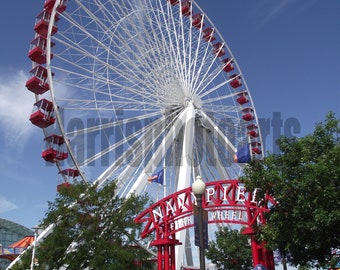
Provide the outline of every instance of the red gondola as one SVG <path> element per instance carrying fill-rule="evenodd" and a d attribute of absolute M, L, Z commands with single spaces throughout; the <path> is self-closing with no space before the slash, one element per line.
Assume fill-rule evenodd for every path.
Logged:
<path fill-rule="evenodd" d="M 29 119 L 32 123 L 33 124 L 41 128 L 45 128 L 53 124 L 54 124 L 55 120 L 53 107 L 53 103 L 52 102 L 45 99 L 40 100 L 34 104 L 33 111 Z"/>
<path fill-rule="evenodd" d="M 258 132 L 258 128 L 257 125 L 253 124 L 246 126 L 247 130 L 248 130 L 247 134 L 252 137 L 254 138 L 259 136 Z"/>
<path fill-rule="evenodd" d="M 28 54 L 28 56 L 32 61 L 37 63 L 40 64 L 45 64 L 46 62 L 46 54 L 47 40 L 45 37 L 41 36 L 38 35 L 33 41 L 32 39 L 30 50 Z M 53 58 L 53 54 L 51 52 L 50 56 L 51 60 Z M 56 44 L 52 43 L 51 42 L 51 47 L 52 47 Z"/>
<path fill-rule="evenodd" d="M 72 185 L 68 182 L 64 182 L 57 185 L 57 192 L 60 192 L 62 189 L 67 188 L 68 188 Z"/>
<path fill-rule="evenodd" d="M 42 157 L 45 161 L 54 163 L 55 162 L 59 160 L 62 160 L 67 159 L 68 155 L 64 148 L 65 148 L 65 143 L 64 139 L 61 135 L 57 135 L 53 134 L 44 139 L 45 145 L 45 146 L 42 152 Z"/>
<path fill-rule="evenodd" d="M 261 148 L 261 143 L 256 141 L 252 142 L 251 143 L 251 149 L 254 154 L 260 154 L 262 153 Z"/>
<path fill-rule="evenodd" d="M 170 4 L 174 6 L 175 5 L 179 3 L 179 0 L 169 0 L 167 1 L 171 3 Z"/>
<path fill-rule="evenodd" d="M 230 85 L 234 88 L 237 88 L 241 86 L 242 86 L 241 76 L 238 74 L 234 74 L 230 76 L 230 79 L 233 79 L 230 81 Z"/>
<path fill-rule="evenodd" d="M 250 121 L 254 119 L 255 118 L 253 114 L 253 109 L 251 108 L 246 108 L 242 110 L 242 114 L 243 112 L 242 116 L 243 120 L 248 121 Z"/>
<path fill-rule="evenodd" d="M 210 27 L 209 27 L 203 30 L 203 39 L 208 42 L 211 42 L 215 40 L 217 38 L 214 35 L 214 29 Z"/>
<path fill-rule="evenodd" d="M 38 34 L 44 37 L 47 37 L 48 27 L 51 17 L 51 13 L 45 10 L 39 14 L 37 15 L 35 24 L 34 29 L 36 32 Z M 57 15 L 56 15 L 53 27 L 52 26 L 52 30 L 51 35 L 54 35 L 58 30 L 57 23 L 58 19 Z"/>
<path fill-rule="evenodd" d="M 192 25 L 196 28 L 198 29 L 204 27 L 203 16 L 203 15 L 199 13 L 192 16 Z"/>
<path fill-rule="evenodd" d="M 249 102 L 248 97 L 247 99 L 248 93 L 245 91 L 241 92 L 238 95 L 237 102 L 241 105 L 242 105 Z"/>
<path fill-rule="evenodd" d="M 213 45 L 213 49 L 214 47 L 213 51 L 216 56 L 219 57 L 223 56 L 226 53 L 224 49 L 224 44 L 220 42 L 219 42 Z"/>
<path fill-rule="evenodd" d="M 75 178 L 79 176 L 79 171 L 76 169 L 66 168 L 68 169 L 65 169 L 59 172 L 60 175 L 70 177 L 74 179 Z"/>
<path fill-rule="evenodd" d="M 79 176 L 79 171 L 76 169 L 67 168 L 59 172 L 60 176 L 61 176 L 60 179 L 59 184 L 57 185 L 57 189 L 58 193 L 61 189 L 65 188 L 69 188 L 72 184 L 75 178 Z"/>
<path fill-rule="evenodd" d="M 30 77 L 26 84 L 27 89 L 34 93 L 38 95 L 42 94 L 49 90 L 49 85 L 47 82 L 47 70 L 44 66 L 39 65 L 35 67 L 30 71 Z"/>
<path fill-rule="evenodd" d="M 225 72 L 229 72 L 233 70 L 234 70 L 233 62 L 232 59 L 228 58 L 224 59 L 223 58 L 222 62 L 224 65 L 223 69 Z"/>
<path fill-rule="evenodd" d="M 44 4 L 44 9 L 49 12 L 51 13 L 56 1 L 57 0 L 46 0 Z M 59 13 L 63 13 L 66 9 L 66 7 L 68 0 L 61 0 L 57 8 L 57 10 Z"/>
<path fill-rule="evenodd" d="M 189 0 L 185 0 L 181 2 L 181 11 L 183 16 L 190 16 L 191 14 L 191 2 Z"/>

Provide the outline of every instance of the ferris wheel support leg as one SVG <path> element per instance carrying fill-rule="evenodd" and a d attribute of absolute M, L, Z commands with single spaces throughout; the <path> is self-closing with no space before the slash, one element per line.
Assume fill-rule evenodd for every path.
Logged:
<path fill-rule="evenodd" d="M 190 186 L 193 161 L 192 153 L 194 140 L 195 122 L 195 112 L 193 104 L 188 105 L 186 117 L 185 126 L 183 137 L 183 143 L 181 159 L 179 174 L 177 185 L 177 190 L 181 190 L 189 186 Z M 176 246 L 176 269 L 180 269 L 182 262 L 183 257 L 184 259 L 184 252 L 186 244 L 186 232 L 187 231 L 183 230 L 178 233 L 176 237 L 183 245 Z"/>
<path fill-rule="evenodd" d="M 229 152 L 229 153 L 233 154 L 236 152 L 236 148 L 218 127 L 215 125 L 213 120 L 203 112 L 201 112 L 202 117 L 205 122 L 205 123 L 210 130 L 214 132 L 215 132 L 217 138 L 221 144 L 225 146 L 225 147 Z"/>
<path fill-rule="evenodd" d="M 216 156 L 216 159 L 212 161 L 214 164 L 219 173 L 219 175 L 224 176 L 224 179 L 229 179 L 230 177 L 230 176 L 225 168 L 221 162 L 221 161 L 222 160 L 218 159 L 218 153 L 217 155 L 218 150 L 215 146 L 215 145 L 211 137 L 210 136 L 206 136 L 205 142 L 206 140 L 206 145 L 207 149 L 210 154 L 210 156 L 215 158 Z"/>

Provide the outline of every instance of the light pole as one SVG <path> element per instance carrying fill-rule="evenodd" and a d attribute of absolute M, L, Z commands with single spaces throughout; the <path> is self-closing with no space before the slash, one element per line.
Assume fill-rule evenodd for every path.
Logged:
<path fill-rule="evenodd" d="M 192 192 L 193 192 L 195 196 L 197 201 L 198 217 L 198 222 L 199 242 L 199 248 L 200 266 L 200 270 L 205 270 L 205 249 L 204 244 L 203 223 L 203 216 L 202 201 L 202 197 L 205 191 L 206 186 L 201 177 L 202 176 L 197 176 L 195 181 L 192 185 Z"/>
<path fill-rule="evenodd" d="M 36 244 L 38 233 L 39 227 L 35 227 L 33 228 L 34 230 L 34 237 L 33 248 L 31 261 L 30 270 L 33 270 L 35 262 L 35 258 Z"/>

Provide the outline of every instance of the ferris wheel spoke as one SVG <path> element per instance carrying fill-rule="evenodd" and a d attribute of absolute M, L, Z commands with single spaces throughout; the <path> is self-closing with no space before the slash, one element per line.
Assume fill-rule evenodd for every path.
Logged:
<path fill-rule="evenodd" d="M 196 42 L 191 42 L 192 46 L 189 47 L 195 47 L 195 54 L 190 66 L 190 70 L 192 70 L 191 80 L 190 84 L 193 89 L 199 89 L 201 84 L 206 78 L 208 74 L 215 74 L 216 72 L 212 71 L 214 61 L 217 56 L 212 56 L 211 49 L 211 45 L 207 42 L 203 40 L 202 35 L 202 31 L 198 29 L 194 29 L 198 33 L 194 33 L 198 36 Z M 203 13 L 200 24 L 204 25 L 203 24 L 205 17 Z M 217 74 L 219 74 L 219 70 L 217 69 Z"/>
<path fill-rule="evenodd" d="M 209 104 L 212 104 L 217 102 L 220 101 L 228 100 L 238 95 L 240 93 L 236 92 L 231 94 L 226 94 L 215 97 L 212 97 L 204 99 L 205 102 Z"/>
<path fill-rule="evenodd" d="M 158 26 L 157 30 L 158 30 L 157 34 L 155 31 L 150 32 L 152 33 L 151 40 L 155 40 L 156 49 L 155 47 L 152 51 L 158 52 L 158 56 L 155 55 L 155 59 L 159 59 L 163 61 L 163 65 L 161 61 L 161 66 L 164 65 L 165 69 L 163 69 L 165 73 L 166 77 L 164 79 L 162 75 L 163 74 L 159 74 L 158 78 L 163 79 L 162 84 L 168 80 L 174 80 L 178 73 L 173 74 L 168 72 L 168 70 L 182 70 L 182 68 L 177 68 L 173 69 L 174 63 L 178 63 L 178 57 L 175 52 L 171 44 L 171 39 L 174 39 L 170 36 L 167 37 L 163 34 L 162 27 L 166 26 L 168 22 L 166 20 L 160 21 L 161 16 L 157 16 L 159 15 L 155 13 L 152 19 L 156 20 Z M 145 31 L 145 36 L 147 37 L 150 31 Z M 160 64 L 158 60 L 154 62 L 159 66 Z M 167 31 L 167 34 L 170 35 L 170 31 Z M 175 41 L 177 39 L 175 35 Z M 176 30 L 174 33 L 176 34 Z"/>
<path fill-rule="evenodd" d="M 150 67 L 149 70 L 151 71 L 155 70 L 159 66 L 163 66 L 167 67 L 169 65 L 166 63 L 167 59 L 165 56 L 171 56 L 170 51 L 168 48 L 169 40 L 166 40 L 161 28 L 159 31 L 157 34 L 155 30 L 158 24 L 159 29 L 163 22 L 157 21 L 159 16 L 157 11 L 157 13 L 150 17 L 147 15 L 153 13 L 147 13 L 145 18 L 146 23 L 142 23 L 139 28 L 134 30 L 138 33 L 143 33 L 143 35 L 139 34 L 138 40 L 146 41 L 142 44 L 145 46 L 146 44 L 148 49 L 144 49 L 147 53 L 143 52 L 139 54 L 143 56 L 149 55 L 148 56 L 155 61 L 149 61 L 146 63 L 140 63 L 145 66 L 147 63 Z M 141 47 L 140 44 L 136 44 L 136 48 L 137 50 Z M 152 27 L 154 23 L 153 20 L 157 20 L 155 21 L 159 23 Z M 149 25 L 145 24 L 149 21 Z M 150 39 L 152 43 L 148 42 Z M 165 83 L 160 81 L 159 81 L 159 83 Z M 142 29 L 144 31 L 138 31 Z"/>
<path fill-rule="evenodd" d="M 130 67 L 133 67 L 136 63 L 131 61 L 127 67 L 126 64 L 124 69 L 117 68 L 111 65 L 107 65 L 105 61 L 100 59 L 99 57 L 92 54 L 86 51 L 81 50 L 77 48 L 70 48 L 74 50 L 84 56 L 82 56 L 79 61 L 85 58 L 89 58 L 93 61 L 100 64 L 101 63 L 109 70 L 111 70 L 119 74 L 125 78 L 132 78 L 130 79 L 125 79 L 132 84 L 138 83 L 145 83 L 141 78 L 130 71 Z M 76 67 L 81 71 L 91 74 L 93 76 L 88 76 L 88 79 L 91 79 L 94 75 L 98 80 L 98 81 L 102 80 L 103 83 L 107 82 L 107 77 L 100 77 L 97 71 L 87 69 L 91 66 L 77 65 L 77 62 L 72 62 L 65 60 L 64 61 Z M 122 63 L 126 63 L 122 61 L 126 58 L 123 56 L 119 57 L 115 54 L 116 61 Z M 145 91 L 141 93 L 135 92 L 136 94 L 145 95 L 149 94 Z M 67 40 L 64 42 L 60 40 L 55 40 L 61 42 L 59 43 L 69 44 L 69 41 Z M 79 73 L 79 74 L 73 73 L 79 77 L 84 77 L 84 75 Z M 149 74 L 145 72 L 140 74 L 145 77 Z M 133 88 L 129 88 L 130 91 L 137 91 Z M 107 50 L 109 48 L 105 47 L 103 48 Z M 62 59 L 60 55 L 58 59 Z M 145 86 L 153 86 L 152 84 Z M 109 83 L 114 83 L 113 81 Z M 71 45 L 66 45 L 69 46 Z"/>
<path fill-rule="evenodd" d="M 140 144 L 134 148 L 134 154 L 133 159 L 129 160 L 129 164 L 126 168 L 118 177 L 119 181 L 127 182 L 133 182 L 130 176 L 133 171 L 136 171 L 136 168 L 143 164 L 146 164 L 148 161 L 150 159 L 154 161 L 154 166 L 157 166 L 159 162 L 158 157 L 160 156 L 155 155 L 156 159 L 150 157 L 154 150 L 157 154 L 157 152 L 162 150 L 166 152 L 168 150 L 168 146 L 164 149 L 165 144 L 169 145 L 173 142 L 169 138 L 174 135 L 173 130 L 164 136 L 162 132 L 159 133 L 160 127 L 154 127 L 154 136 L 147 136 L 145 140 Z M 171 126 L 170 124 L 163 130 L 167 130 Z M 152 149 L 156 146 L 159 150 Z M 165 153 L 160 153 L 163 154 Z"/>
<path fill-rule="evenodd" d="M 163 13 L 164 19 L 165 24 L 166 22 L 167 29 L 171 29 L 171 30 L 167 32 L 169 36 L 168 40 L 171 45 L 169 46 L 174 47 L 173 49 L 175 57 L 176 68 L 181 76 L 177 77 L 183 82 L 185 81 L 186 73 L 186 59 L 183 55 L 183 51 L 181 42 L 182 42 L 184 37 L 180 31 L 183 29 L 178 26 L 183 22 L 181 14 L 180 16 L 178 11 L 174 13 L 171 4 L 167 5 L 167 14 L 169 14 L 169 19 L 165 18 L 165 13 Z"/>
<path fill-rule="evenodd" d="M 177 33 L 176 26 L 177 19 L 175 18 L 170 5 L 166 5 L 166 7 L 161 6 L 161 17 L 156 18 L 160 22 L 158 28 L 163 38 L 163 44 L 168 45 L 169 51 L 171 57 L 170 64 L 171 71 L 175 73 L 173 78 L 179 78 L 182 82 L 184 79 L 183 58 L 181 56 L 179 45 L 179 39 L 175 37 Z M 170 31 L 162 31 L 162 25 L 167 29 Z M 160 18 L 164 19 L 161 22 L 160 19 Z"/>
<path fill-rule="evenodd" d="M 139 134 L 147 133 L 155 129 L 154 126 L 156 125 L 160 125 L 160 122 L 155 121 L 135 132 L 123 137 L 120 141 L 118 141 L 115 143 L 110 145 L 106 148 L 99 151 L 94 155 L 88 158 L 82 162 L 80 162 L 80 166 L 85 166 L 104 156 L 105 155 L 113 152 L 120 147 L 121 147 L 126 144 L 130 144 Z"/>
<path fill-rule="evenodd" d="M 73 66 L 78 67 L 80 72 L 68 71 L 68 82 L 62 81 L 58 81 L 63 84 L 71 87 L 76 85 L 78 89 L 87 90 L 85 91 L 94 92 L 103 95 L 129 99 L 123 95 L 121 91 L 128 91 L 134 94 L 138 97 L 139 96 L 149 97 L 151 102 L 154 100 L 154 96 L 149 92 L 145 91 L 145 88 L 140 87 L 136 88 L 135 85 L 131 85 L 131 86 L 117 82 L 118 81 L 109 80 L 105 77 L 102 77 L 94 71 L 86 70 L 81 66 L 76 65 L 76 63 L 73 63 Z M 119 88 L 118 94 L 111 91 L 108 92 L 106 89 L 100 90 L 100 86 L 99 88 L 98 85 L 107 85 L 108 83 L 112 87 Z M 56 68 L 54 69 L 58 71 L 64 72 L 67 70 L 63 69 Z M 84 75 L 84 73 L 79 73 L 82 71 L 87 73 L 90 75 Z M 86 83 L 91 81 L 93 85 Z M 141 89 L 141 92 L 136 90 Z M 96 88 L 94 89 L 94 85 Z"/>
<path fill-rule="evenodd" d="M 211 94 L 211 93 L 215 92 L 219 89 L 228 84 L 233 79 L 228 79 L 230 80 L 227 80 L 213 87 L 211 87 L 208 91 L 207 89 L 204 93 L 200 92 L 202 93 L 199 93 L 201 97 L 201 98 Z"/>
<path fill-rule="evenodd" d="M 192 85 L 194 89 L 200 89 L 202 85 L 209 85 L 212 80 L 217 77 L 220 73 L 219 69 L 217 69 L 213 70 L 213 66 L 211 65 L 207 67 L 207 63 L 212 62 L 213 62 L 213 60 L 209 54 L 212 53 L 209 51 L 209 47 L 207 44 L 205 47 L 205 52 L 204 50 L 203 56 L 199 57 L 197 55 L 195 66 L 194 64 L 194 68 L 196 71 L 196 66 L 199 65 L 198 71 L 194 73 L 195 75 L 192 81 Z M 199 94 L 200 94 L 201 90 L 200 92 L 193 92 Z M 209 77 L 208 74 L 212 74 Z M 203 86 L 202 89 L 206 88 Z M 215 77 L 212 75 L 215 74 Z"/>
<path fill-rule="evenodd" d="M 181 64 L 181 68 L 183 69 L 183 83 L 186 84 L 187 76 L 188 72 L 187 61 L 186 42 L 185 44 L 186 37 L 183 25 L 183 16 L 178 15 L 181 9 L 182 9 L 182 4 L 180 0 L 177 13 L 172 17 L 177 19 L 176 16 L 178 16 L 178 23 L 174 24 L 174 40 L 178 40 L 178 48 L 180 55 L 181 59 L 183 60 Z"/>
<path fill-rule="evenodd" d="M 118 168 L 125 162 L 129 159 L 129 165 L 134 164 L 133 168 L 135 164 L 143 164 L 143 160 L 148 155 L 146 155 L 154 145 L 155 141 L 162 136 L 161 130 L 168 130 L 173 127 L 173 123 L 170 122 L 166 123 L 166 117 L 165 119 L 161 119 L 156 123 L 152 123 L 146 127 L 148 129 L 141 133 L 141 137 L 138 137 L 136 141 L 132 143 L 128 150 L 114 162 L 107 169 L 96 181 L 101 184 L 114 174 L 117 168 Z M 123 172 L 118 175 L 116 175 L 117 181 L 119 184 L 119 189 L 121 189 L 120 186 L 125 185 L 124 175 L 127 174 Z M 180 128 L 181 118 L 176 121 L 179 126 L 177 129 Z M 175 134 L 170 132 L 168 140 Z M 135 136 L 139 134 L 134 133 Z M 150 136 L 151 133 L 154 136 Z"/>
<path fill-rule="evenodd" d="M 101 77 L 93 71 L 90 71 L 92 76 L 86 76 L 80 73 L 70 72 L 68 76 L 70 81 L 69 83 L 65 83 L 61 82 L 62 83 L 69 86 L 75 86 L 74 82 L 77 82 L 78 89 L 87 90 L 85 91 L 94 92 L 103 95 L 109 96 L 118 97 L 122 99 L 131 100 L 131 97 L 125 97 L 122 90 L 127 91 L 137 96 L 132 100 L 136 100 L 136 97 L 142 96 L 146 99 L 148 97 L 150 102 L 155 101 L 155 96 L 150 92 L 144 90 L 147 89 L 147 86 L 143 87 L 135 87 L 136 85 L 131 86 L 123 84 L 117 83 L 116 81 L 110 80 L 104 77 Z M 99 85 L 104 85 L 108 84 L 112 87 L 118 88 L 121 90 L 116 92 L 108 91 L 106 89 L 100 90 Z M 94 90 L 93 85 L 85 84 L 78 84 L 82 82 L 91 81 L 97 86 Z M 63 71 L 60 68 L 59 71 Z"/>
<path fill-rule="evenodd" d="M 207 146 L 207 154 L 210 158 L 211 156 L 211 161 L 215 170 L 217 170 L 217 174 L 215 171 L 215 174 L 211 176 L 214 180 L 219 175 L 224 177 L 226 179 L 230 179 L 232 174 L 227 171 L 226 168 L 226 162 L 222 162 L 228 159 L 231 159 L 230 155 L 227 157 L 225 152 L 221 153 L 222 152 L 221 147 L 217 147 L 215 142 L 214 142 L 210 136 L 209 137 L 208 135 L 206 144 Z"/>
<path fill-rule="evenodd" d="M 212 112 L 217 115 L 219 114 L 225 117 L 226 117 L 226 112 L 228 115 L 228 117 L 234 117 L 232 116 L 233 114 L 235 118 L 238 118 L 238 116 L 236 113 L 240 112 L 240 108 L 238 106 L 234 105 L 228 105 L 212 104 L 208 104 L 204 106 L 204 111 L 207 112 Z"/>
<path fill-rule="evenodd" d="M 113 104 L 108 101 L 98 100 L 94 103 L 90 101 L 76 99 L 70 100 L 72 99 L 58 99 L 58 102 L 67 102 L 63 108 L 64 110 L 75 111 L 83 111 L 87 110 L 90 111 L 96 110 L 94 111 L 111 111 L 113 112 L 123 107 L 129 111 L 139 111 L 143 110 L 143 112 L 147 112 L 152 111 L 155 116 L 161 113 L 155 111 L 159 109 L 159 104 L 152 104 L 155 106 L 145 109 L 145 106 L 150 104 L 148 102 L 128 101 L 130 102 L 124 101 L 116 102 L 114 107 L 112 106 Z"/>
<path fill-rule="evenodd" d="M 112 92 L 110 93 L 102 91 L 97 90 L 92 88 L 82 86 L 78 87 L 77 85 L 78 90 L 82 89 L 91 93 L 95 93 L 99 94 L 103 96 L 107 96 L 106 100 L 97 99 L 90 102 L 84 101 L 78 99 L 73 99 L 62 98 L 58 98 L 58 101 L 63 101 L 68 102 L 67 106 L 74 105 L 68 109 L 80 109 L 76 105 L 81 106 L 79 105 L 84 104 L 89 110 L 94 109 L 99 110 L 112 109 L 112 110 L 124 107 L 128 109 L 136 108 L 134 109 L 139 110 L 142 108 L 154 106 L 154 109 L 159 109 L 161 102 L 160 100 L 156 100 L 154 96 L 148 100 L 146 99 L 147 95 L 145 95 L 145 100 L 141 101 L 138 97 L 138 95 L 134 96 L 130 95 L 131 96 L 124 96 L 118 92 Z M 122 86 L 120 91 L 122 94 L 124 89 L 126 94 L 126 92 L 131 90 L 136 91 L 132 87 L 128 87 Z M 111 99 L 117 98 L 117 102 L 112 103 Z M 72 83 L 67 84 L 63 83 L 63 85 L 72 86 Z M 78 100 L 79 100 L 80 104 L 76 104 Z M 75 86 L 73 83 L 73 89 Z M 96 106 L 92 106 L 93 103 Z M 114 107 L 111 106 L 114 104 Z"/>
<path fill-rule="evenodd" d="M 95 182 L 100 186 L 106 182 L 107 181 L 111 181 L 108 179 L 114 175 L 116 171 L 120 171 L 116 168 L 121 168 L 123 163 L 132 155 L 136 148 L 143 144 L 146 139 L 147 139 L 148 135 L 148 133 L 144 133 L 134 142 L 131 144 L 129 148 L 125 151 L 124 155 L 122 155 L 115 160 L 96 180 Z M 120 190 L 122 185 L 124 185 L 124 184 L 120 179 L 116 179 L 117 183 L 118 190 Z"/>
<path fill-rule="evenodd" d="M 204 120 L 208 128 L 213 131 L 216 132 L 216 136 L 219 141 L 222 145 L 225 145 L 227 151 L 228 150 L 232 154 L 236 152 L 236 148 L 235 147 L 229 140 L 225 135 L 219 128 L 219 127 L 214 124 L 214 121 L 203 112 L 201 113 Z"/>
<path fill-rule="evenodd" d="M 66 133 L 67 137 L 80 136 L 78 135 L 88 134 L 102 130 L 121 126 L 125 125 L 129 125 L 129 123 L 133 123 L 137 121 L 141 122 L 144 120 L 148 120 L 153 118 L 154 117 L 159 116 L 159 112 L 152 112 L 152 113 L 141 115 L 137 117 L 131 118 L 127 118 L 123 120 L 116 120 L 112 117 L 112 121 L 106 122 L 108 123 L 98 122 L 98 125 L 76 130 L 70 131 Z M 148 128 L 147 126 L 144 128 Z"/>
<path fill-rule="evenodd" d="M 184 109 L 175 121 L 171 127 L 169 131 L 163 139 L 162 142 L 154 152 L 148 163 L 144 166 L 143 170 L 139 175 L 136 181 L 131 188 L 126 196 L 130 196 L 134 192 L 140 193 L 144 184 L 146 179 L 155 169 L 158 164 L 159 164 L 163 154 L 165 152 L 169 149 L 172 141 L 177 138 L 178 133 L 183 126 L 186 121 L 187 114 L 187 109 Z"/>
<path fill-rule="evenodd" d="M 215 133 L 210 130 L 206 127 L 199 127 L 196 134 L 198 135 L 196 139 L 197 140 L 195 153 L 198 157 L 194 160 L 198 160 L 201 161 L 198 165 L 205 167 L 204 169 L 201 169 L 201 171 L 206 171 L 207 168 L 210 174 L 207 178 L 210 179 L 210 178 L 215 179 L 219 177 L 223 177 L 229 179 L 232 174 L 227 171 L 226 168 L 228 166 L 228 162 L 226 160 L 234 158 L 228 152 L 224 151 L 224 146 L 217 142 L 218 139 L 216 138 Z M 202 162 L 202 157 L 206 157 L 206 162 Z"/>
<path fill-rule="evenodd" d="M 214 79 L 215 81 L 221 73 L 221 69 L 219 68 L 212 69 L 212 65 L 210 65 L 210 66 L 206 68 L 205 73 L 201 76 L 200 80 L 197 80 L 195 86 L 194 84 L 195 90 L 194 94 L 200 95 L 201 96 L 204 92 L 208 86 L 214 83 Z"/>

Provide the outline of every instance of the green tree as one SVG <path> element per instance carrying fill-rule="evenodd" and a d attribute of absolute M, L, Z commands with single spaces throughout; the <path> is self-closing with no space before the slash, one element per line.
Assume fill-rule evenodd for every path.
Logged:
<path fill-rule="evenodd" d="M 133 195 L 128 198 L 119 198 L 115 193 L 116 187 L 114 183 L 107 184 L 99 189 L 95 186 L 88 186 L 81 182 L 61 190 L 54 202 L 49 202 L 49 207 L 41 226 L 45 227 L 53 223 L 57 224 L 53 230 L 37 248 L 36 257 L 39 264 L 34 269 L 57 269 L 66 265 L 69 270 L 90 269 L 111 269 L 153 269 L 147 260 L 151 255 L 144 249 L 138 247 L 136 241 L 140 225 L 135 223 L 133 219 L 144 207 L 148 197 L 138 197 Z M 31 255 L 28 252 L 26 257 L 22 261 L 24 265 L 18 265 L 16 269 L 28 269 L 27 264 Z"/>
<path fill-rule="evenodd" d="M 258 237 L 266 241 L 271 249 L 279 249 L 284 259 L 289 252 L 292 258 L 292 265 L 308 265 L 311 261 L 316 260 L 323 266 L 330 260 L 331 256 L 330 252 L 331 248 L 340 246 L 340 187 L 339 183 L 340 171 L 340 152 L 339 135 L 340 131 L 339 122 L 333 113 L 329 113 L 325 121 L 316 125 L 313 134 L 300 138 L 292 138 L 282 137 L 277 142 L 280 150 L 280 154 L 269 154 L 263 161 L 253 160 L 245 170 L 245 182 L 247 190 L 252 190 L 256 188 L 261 188 L 262 192 L 266 192 L 275 197 L 278 202 L 267 216 L 267 224 L 258 228 Z"/>
<path fill-rule="evenodd" d="M 216 232 L 215 231 L 216 241 L 209 241 L 209 247 L 206 253 L 207 258 L 211 260 L 219 269 L 238 270 L 252 269 L 252 257 L 250 245 L 249 245 L 247 236 L 243 235 L 237 230 L 232 230 L 227 227 L 223 227 Z"/>

